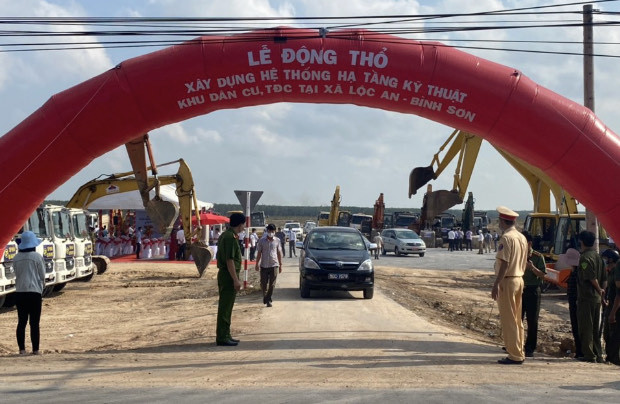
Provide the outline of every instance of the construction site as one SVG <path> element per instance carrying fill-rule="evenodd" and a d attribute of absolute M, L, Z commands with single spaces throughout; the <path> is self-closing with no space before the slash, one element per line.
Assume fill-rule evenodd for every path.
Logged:
<path fill-rule="evenodd" d="M 608 257 L 620 257 L 613 236 L 620 237 L 620 185 L 608 178 L 618 171 L 620 140 L 593 112 L 594 103 L 583 105 L 544 87 L 518 70 L 437 42 L 344 25 L 330 29 L 281 26 L 195 38 L 117 63 L 113 68 L 55 94 L 1 137 L 0 180 L 0 203 L 8 214 L 0 216 L 0 355 L 5 369 L 0 395 L 9 402 L 248 402 L 533 402 L 613 402 L 620 385 L 613 351 L 584 359 L 575 329 L 610 348 L 618 333 L 613 321 L 620 299 L 598 302 L 595 328 L 584 333 L 571 318 L 573 282 L 579 275 L 579 252 L 593 251 L 601 272 L 614 267 Z M 352 146 L 364 143 L 358 132 L 321 140 L 312 154 L 303 147 L 316 141 L 314 134 L 296 133 L 289 119 L 286 132 L 304 139 L 297 147 L 256 123 L 257 131 L 219 150 L 222 135 L 207 126 L 188 136 L 179 123 L 215 112 L 264 106 L 277 116 L 283 104 L 341 104 L 395 113 L 381 123 L 388 127 L 397 115 L 412 115 L 438 123 L 445 131 L 422 132 L 408 150 L 409 160 L 391 164 L 400 143 L 382 145 L 389 135 L 378 130 L 357 156 Z M 522 287 L 526 272 L 533 274 L 538 301 L 534 321 L 521 305 L 522 291 L 514 301 L 522 318 L 513 318 L 522 343 L 511 344 L 498 294 L 507 279 Z M 498 196 L 471 179 L 484 174 L 487 180 L 524 185 L 527 209 L 511 210 L 512 195 Z M 51 194 L 84 171 L 93 179 L 79 185 L 70 198 L 49 203 Z M 483 145 L 510 170 L 502 175 L 478 169 Z M 25 285 L 23 254 L 33 257 L 29 268 L 45 279 Z M 90 172 L 91 164 L 105 154 L 115 173 Z M 578 280 L 599 295 L 612 291 L 614 284 Z M 273 296 L 260 289 L 264 271 L 276 281 Z M 317 133 L 339 121 L 309 118 Z M 268 205 L 284 197 L 320 205 Z M 527 348 L 521 324 L 535 332 L 534 347 Z M 223 188 L 240 203 L 216 204 Z M 508 263 L 500 240 L 523 261 Z M 583 8 L 584 30 L 591 29 L 591 8 Z M 169 137 L 159 142 L 152 134 L 167 127 Z M 515 223 L 519 246 L 507 244 Z M 171 157 L 170 144 L 180 146 L 182 157 Z M 255 141 L 274 150 L 258 155 Z M 29 315 L 30 326 L 25 350 L 23 328 Z M 36 300 L 42 309 L 26 307 L 25 298 Z M 243 133 L 231 120 L 230 137 Z M 594 236 L 593 246 L 584 244 L 583 233 Z M 268 243 L 269 260 L 262 253 L 255 250 Z M 515 344 L 523 358 L 510 359 Z M 352 125 L 365 126 L 375 118 L 361 119 Z M 112 19 L 97 23 L 113 25 L 124 21 Z M 391 175 L 370 177 L 374 169 Z M 400 193 L 410 198 L 404 208 Z M 157 19 L 140 22 L 160 26 Z"/>

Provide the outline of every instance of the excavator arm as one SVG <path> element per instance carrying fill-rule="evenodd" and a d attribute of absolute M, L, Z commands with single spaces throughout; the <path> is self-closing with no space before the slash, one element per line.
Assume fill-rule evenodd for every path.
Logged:
<path fill-rule="evenodd" d="M 85 209 L 96 200 L 110 194 L 110 190 L 120 193 L 140 190 L 142 186 L 147 193 L 158 185 L 176 184 L 177 193 L 183 228 L 187 241 L 191 240 L 193 236 L 192 227 L 192 212 L 198 210 L 193 178 L 189 167 L 182 158 L 173 162 L 163 164 L 161 166 L 179 162 L 179 167 L 176 175 L 163 175 L 156 178 L 148 178 L 142 182 L 137 179 L 133 172 L 128 172 L 113 174 L 105 178 L 92 180 L 80 187 L 67 204 L 67 207 Z M 200 275 L 202 275 L 213 255 L 207 245 L 199 241 L 190 245 L 190 251 L 194 259 Z M 172 204 L 176 212 L 177 207 Z M 199 214 L 196 221 L 200 221 Z M 146 169 L 151 170 L 151 166 Z M 172 220 L 176 220 L 176 215 Z"/>
<path fill-rule="evenodd" d="M 409 179 L 409 198 L 413 195 L 423 186 L 433 179 L 437 178 L 458 154 L 458 161 L 454 176 L 453 189 L 449 191 L 445 190 L 433 191 L 429 184 L 425 195 L 421 211 L 420 226 L 425 226 L 426 221 L 458 204 L 462 203 L 472 175 L 481 144 L 483 138 L 455 129 L 434 156 L 429 166 L 415 168 L 411 171 Z M 440 153 L 450 144 L 443 158 L 440 158 Z"/>
<path fill-rule="evenodd" d="M 336 226 L 338 223 L 339 214 L 340 198 L 340 187 L 336 186 L 333 198 L 331 202 L 331 206 L 330 211 L 328 222 L 328 226 Z"/>
<path fill-rule="evenodd" d="M 556 206 L 560 207 L 559 214 L 578 214 L 577 201 L 558 184 L 554 181 L 542 170 L 529 164 L 518 158 L 496 147 L 496 149 L 522 176 L 528 184 L 531 190 L 534 202 L 534 206 L 533 211 L 540 213 L 550 213 L 550 193 L 554 197 Z"/>
<path fill-rule="evenodd" d="M 457 204 L 462 203 L 471 178 L 482 140 L 480 137 L 455 129 L 434 156 L 429 167 L 415 167 L 410 174 L 409 183 L 409 198 L 432 179 L 437 179 L 451 161 L 458 155 L 458 161 L 454 176 L 453 190 L 446 190 L 432 191 L 432 187 L 428 185 L 423 204 L 421 222 L 423 226 L 427 218 L 431 218 Z M 550 212 L 550 192 L 554 196 L 556 206 L 560 206 L 561 213 L 577 213 L 577 202 L 573 197 L 563 190 L 561 186 L 555 182 L 541 170 L 496 147 L 497 151 L 519 172 L 529 185 L 534 203 L 534 212 Z M 442 160 L 439 155 L 449 144 L 449 147 Z"/>
<path fill-rule="evenodd" d="M 375 203 L 374 208 L 372 222 L 372 229 L 381 232 L 384 226 L 384 213 L 385 211 L 384 194 L 380 193 L 379 197 Z"/>

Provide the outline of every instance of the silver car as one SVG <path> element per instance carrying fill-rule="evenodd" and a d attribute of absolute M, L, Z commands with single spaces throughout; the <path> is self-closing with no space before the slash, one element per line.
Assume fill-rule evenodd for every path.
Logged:
<path fill-rule="evenodd" d="M 395 228 L 391 229 L 386 229 L 382 231 L 381 235 L 383 242 L 382 254 L 384 255 L 388 252 L 394 252 L 396 256 L 411 254 L 417 254 L 421 257 L 423 257 L 426 251 L 426 246 L 424 242 L 415 231 L 408 229 L 402 229 Z"/>

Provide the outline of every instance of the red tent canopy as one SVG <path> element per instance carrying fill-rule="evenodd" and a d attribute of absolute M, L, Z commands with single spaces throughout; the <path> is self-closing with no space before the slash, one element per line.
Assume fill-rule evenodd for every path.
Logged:
<path fill-rule="evenodd" d="M 211 225 L 218 224 L 229 223 L 229 218 L 224 216 L 218 215 L 211 213 L 200 213 L 200 219 L 201 225 Z M 192 224 L 195 225 L 197 224 L 197 220 L 196 216 L 192 216 Z"/>

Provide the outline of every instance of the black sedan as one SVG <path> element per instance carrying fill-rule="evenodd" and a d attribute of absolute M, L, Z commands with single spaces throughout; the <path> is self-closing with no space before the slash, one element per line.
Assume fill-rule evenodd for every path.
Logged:
<path fill-rule="evenodd" d="M 372 299 L 374 292 L 374 268 L 368 248 L 361 233 L 356 229 L 344 227 L 316 227 L 309 232 L 303 243 L 298 245 L 301 250 L 300 259 L 300 293 L 302 298 L 309 298 L 311 290 L 336 290 L 363 291 L 364 299 Z"/>

